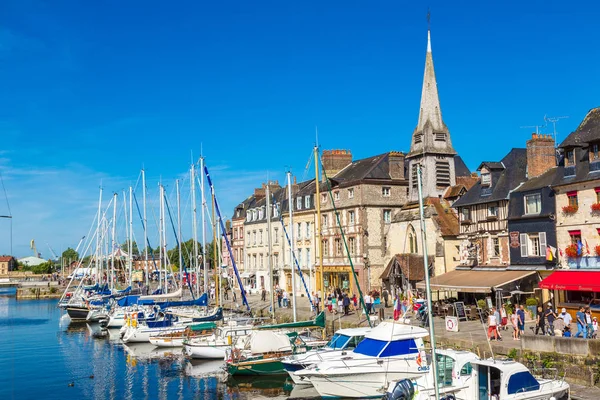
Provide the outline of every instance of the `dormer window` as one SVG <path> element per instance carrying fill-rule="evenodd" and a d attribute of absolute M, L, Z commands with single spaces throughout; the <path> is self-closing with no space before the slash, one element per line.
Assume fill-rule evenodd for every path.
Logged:
<path fill-rule="evenodd" d="M 297 197 L 296 204 L 296 209 L 299 210 L 302 208 L 302 197 Z"/>
<path fill-rule="evenodd" d="M 575 154 L 574 149 L 569 149 L 571 150 L 566 150 L 565 157 L 565 166 L 571 166 L 575 165 Z"/>
<path fill-rule="evenodd" d="M 259 220 L 262 220 L 264 216 L 264 209 L 262 206 L 259 210 L 258 217 Z"/>
<path fill-rule="evenodd" d="M 481 176 L 481 184 L 484 186 L 490 186 L 491 184 L 491 175 L 488 171 L 487 173 L 482 173 Z"/>
<path fill-rule="evenodd" d="M 305 206 L 306 209 L 310 208 L 310 195 L 306 195 L 304 198 L 304 202 Z"/>
<path fill-rule="evenodd" d="M 278 217 L 279 215 L 279 207 L 278 205 L 274 205 L 273 208 L 273 215 L 274 217 Z"/>

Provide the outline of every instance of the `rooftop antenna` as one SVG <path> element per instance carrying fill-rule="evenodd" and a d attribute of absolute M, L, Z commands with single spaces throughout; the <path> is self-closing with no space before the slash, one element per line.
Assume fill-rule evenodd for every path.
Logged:
<path fill-rule="evenodd" d="M 555 142 L 555 146 L 558 146 L 557 134 L 556 127 L 556 123 L 561 119 L 565 119 L 570 117 L 566 116 L 554 117 L 549 117 L 546 115 L 544 116 L 544 120 L 547 124 L 549 122 L 553 124 L 553 134 Z"/>
<path fill-rule="evenodd" d="M 538 134 L 539 134 L 540 128 L 543 128 L 547 125 L 534 125 L 532 126 L 520 126 L 520 128 L 534 128 L 536 129 L 535 133 Z"/>

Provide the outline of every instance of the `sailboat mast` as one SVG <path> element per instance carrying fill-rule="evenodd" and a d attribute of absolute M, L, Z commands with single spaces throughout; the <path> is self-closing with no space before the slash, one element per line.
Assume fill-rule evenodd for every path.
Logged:
<path fill-rule="evenodd" d="M 163 231 L 163 216 L 164 212 L 163 193 L 163 188 L 162 184 L 159 184 L 159 244 L 159 258 L 160 262 L 159 277 L 159 288 L 163 289 L 163 272 L 164 265 L 163 256 L 163 245 L 164 247 L 162 229 Z M 164 289 L 163 291 L 163 295 L 165 293 Z"/>
<path fill-rule="evenodd" d="M 117 193 L 114 193 L 113 198 L 113 215 L 112 232 L 111 234 L 112 238 L 111 243 L 112 241 L 111 258 L 111 270 L 109 275 L 111 280 L 110 284 L 111 292 L 114 288 L 114 284 L 115 264 L 115 253 L 117 248 L 115 239 L 116 231 L 116 222 L 117 200 Z"/>
<path fill-rule="evenodd" d="M 200 159 L 201 176 L 202 174 L 201 185 L 201 193 L 202 211 L 201 215 L 202 233 L 203 270 L 204 288 L 204 293 L 208 293 L 208 271 L 206 261 L 207 256 L 206 241 L 206 225 L 205 221 L 206 203 L 205 199 L 204 176 L 204 159 L 202 156 Z"/>
<path fill-rule="evenodd" d="M 318 148 L 316 145 L 314 148 L 315 172 L 315 180 L 316 192 L 314 202 L 316 206 L 316 218 L 315 225 L 317 233 L 317 245 L 319 257 L 318 269 L 319 279 L 320 284 L 317 288 L 318 293 L 317 296 L 324 296 L 324 287 L 323 264 L 322 231 L 321 219 L 320 198 L 320 188 L 319 167 Z"/>
<path fill-rule="evenodd" d="M 148 250 L 147 227 L 146 202 L 146 190 L 145 171 L 146 170 L 142 169 L 142 179 L 143 201 L 143 211 L 144 233 L 144 244 L 145 252 L 144 250 L 145 256 L 144 264 L 145 278 L 145 285 L 148 291 L 149 285 L 149 263 L 148 265 L 149 259 Z"/>
<path fill-rule="evenodd" d="M 420 219 L 422 243 L 424 266 L 426 293 L 427 308 L 429 326 L 430 340 L 432 351 L 433 380 L 435 392 L 435 398 L 440 399 L 439 388 L 437 383 L 438 375 L 437 369 L 436 344 L 432 310 L 431 291 L 429 277 L 429 268 L 425 224 L 424 209 L 422 187 L 422 170 L 421 165 L 417 163 L 417 172 L 419 203 Z"/>
<path fill-rule="evenodd" d="M 213 267 L 213 276 L 215 283 L 215 297 L 216 307 L 220 306 L 219 305 L 219 289 L 218 285 L 217 278 L 219 274 L 219 266 L 217 265 L 218 261 L 217 235 L 216 225 L 215 210 L 215 197 L 214 192 L 211 187 L 212 218 L 213 226 L 212 224 L 213 236 L 213 260 L 214 258 Z"/>
<path fill-rule="evenodd" d="M 184 270 L 182 248 L 181 222 L 181 215 L 180 208 L 181 210 L 180 197 L 180 193 L 179 178 L 176 181 L 177 206 L 177 215 L 178 233 L 177 231 L 178 238 L 177 242 L 178 242 L 179 266 L 179 270 L 181 281 L 181 287 L 183 290 L 184 282 Z"/>
<path fill-rule="evenodd" d="M 168 282 L 169 284 L 168 275 L 168 270 L 169 266 L 168 253 L 167 249 L 168 247 L 167 239 L 166 220 L 167 214 L 166 216 L 167 211 L 165 202 L 166 200 L 166 195 L 164 187 L 162 187 L 162 195 L 161 200 L 163 204 L 163 217 L 162 224 L 163 246 L 164 246 L 163 251 L 163 261 L 161 261 L 161 265 L 163 265 L 164 279 L 163 281 L 164 285 L 164 293 L 168 293 Z"/>
<path fill-rule="evenodd" d="M 218 277 L 218 287 L 221 288 L 222 284 L 222 269 L 223 261 L 222 242 L 222 238 L 224 233 L 221 227 L 220 220 L 220 216 L 217 216 L 218 220 L 219 220 L 219 224 L 217 224 L 218 233 L 218 242 L 217 240 L 218 245 L 217 249 L 218 249 L 218 263 L 219 268 Z M 223 291 L 219 289 L 219 304 L 224 305 L 223 295 Z"/>
<path fill-rule="evenodd" d="M 196 199 L 195 170 L 195 166 L 192 162 L 190 173 L 191 188 L 192 214 L 193 246 L 193 255 L 194 253 L 193 261 L 194 259 L 192 270 L 195 276 L 196 297 L 200 297 L 199 288 L 199 284 L 200 282 L 198 274 L 198 249 L 197 226 L 197 214 Z"/>
<path fill-rule="evenodd" d="M 295 295 L 295 274 L 294 255 L 294 251 L 293 212 L 292 190 L 291 183 L 291 172 L 289 171 L 287 172 L 288 194 L 289 216 L 290 245 L 290 265 L 291 271 L 292 289 L 292 293 L 289 295 L 294 298 L 292 300 L 293 306 L 293 318 L 294 322 L 297 322 L 296 298 Z"/>
<path fill-rule="evenodd" d="M 267 240 L 268 244 L 267 261 L 269 272 L 269 288 L 270 302 L 271 316 L 273 320 L 275 317 L 274 298 L 274 294 L 273 290 L 274 286 L 273 277 L 272 250 L 271 223 L 271 201 L 270 186 L 270 182 L 267 182 L 266 191 L 266 208 L 267 230 Z"/>
<path fill-rule="evenodd" d="M 100 255 L 102 242 L 101 233 L 101 226 L 102 212 L 101 208 L 102 204 L 102 197 L 103 189 L 101 185 L 100 190 L 98 209 L 97 228 L 96 245 L 96 283 L 100 282 L 100 278 L 102 275 L 102 270 L 101 272 L 102 267 L 100 261 Z"/>
<path fill-rule="evenodd" d="M 133 284 L 132 283 L 133 259 L 133 204 L 133 189 L 130 185 L 129 190 L 129 260 L 128 264 L 129 274 L 129 285 Z"/>

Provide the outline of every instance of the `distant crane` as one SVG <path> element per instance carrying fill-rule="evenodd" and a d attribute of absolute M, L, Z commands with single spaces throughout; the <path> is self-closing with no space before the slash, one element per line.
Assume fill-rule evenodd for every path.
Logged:
<path fill-rule="evenodd" d="M 41 258 L 41 254 L 39 253 L 38 252 L 35 243 L 36 242 L 32 239 L 30 243 L 30 248 L 33 250 L 34 256 L 35 257 Z"/>
<path fill-rule="evenodd" d="M 54 261 L 58 261 L 59 259 L 59 258 L 55 252 L 53 250 L 50 245 L 46 242 L 47 245 L 54 258 Z"/>

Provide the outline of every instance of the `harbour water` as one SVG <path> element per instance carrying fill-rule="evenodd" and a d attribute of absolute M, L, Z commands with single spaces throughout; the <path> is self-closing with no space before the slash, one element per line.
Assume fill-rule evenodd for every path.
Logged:
<path fill-rule="evenodd" d="M 66 398 L 87 399 L 254 399 L 258 398 L 287 399 L 292 393 L 292 388 L 286 377 L 272 378 L 229 379 L 219 368 L 221 362 L 191 362 L 183 357 L 180 349 L 159 350 L 150 344 L 125 345 L 119 341 L 117 332 L 109 336 L 103 335 L 98 326 L 84 323 L 71 323 L 68 317 L 57 308 L 57 300 L 15 300 L 14 290 L 0 292 L 0 399 L 62 399 Z"/>

